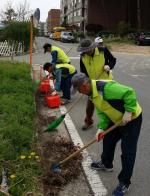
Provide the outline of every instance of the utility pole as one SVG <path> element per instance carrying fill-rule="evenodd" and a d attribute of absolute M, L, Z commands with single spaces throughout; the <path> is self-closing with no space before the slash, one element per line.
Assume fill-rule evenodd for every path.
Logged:
<path fill-rule="evenodd" d="M 85 37 L 85 27 L 86 23 L 85 18 L 85 0 L 82 0 L 82 29 Z"/>
<path fill-rule="evenodd" d="M 73 5 L 72 10 L 72 24 L 74 27 L 74 12 L 75 0 L 72 0 L 72 7 Z"/>
<path fill-rule="evenodd" d="M 140 0 L 137 0 L 137 25 L 139 31 L 141 28 L 141 11 Z"/>
<path fill-rule="evenodd" d="M 31 15 L 30 22 L 30 65 L 32 68 L 32 56 L 33 42 L 33 15 Z"/>

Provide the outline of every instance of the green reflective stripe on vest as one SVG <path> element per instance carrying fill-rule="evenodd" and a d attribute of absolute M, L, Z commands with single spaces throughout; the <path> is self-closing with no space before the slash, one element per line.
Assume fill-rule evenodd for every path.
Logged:
<path fill-rule="evenodd" d="M 110 80 L 112 79 L 112 75 L 111 72 L 107 73 L 106 72 L 103 68 L 104 68 L 105 60 L 104 56 L 104 52 L 102 50 L 101 52 L 97 49 L 99 48 L 95 48 L 95 52 L 93 57 L 86 54 L 82 57 L 82 60 L 85 66 L 90 79 L 110 79 Z"/>
<path fill-rule="evenodd" d="M 96 80 L 92 80 L 91 83 L 92 81 L 92 86 L 94 97 L 91 96 L 91 100 L 97 109 L 98 109 L 104 113 L 109 117 L 112 122 L 116 123 L 122 119 L 123 115 L 123 113 L 112 107 L 108 102 L 103 99 L 103 97 L 97 89 L 96 82 Z M 138 117 L 141 113 L 142 110 L 138 103 L 137 104 L 136 112 L 133 114 L 132 118 L 134 119 Z"/>
<path fill-rule="evenodd" d="M 69 63 L 70 61 L 69 57 L 65 54 L 63 50 L 55 46 L 52 46 L 51 48 L 51 52 L 56 51 L 58 52 L 57 59 L 57 63 Z"/>
<path fill-rule="evenodd" d="M 70 64 L 58 64 L 57 63 L 56 68 L 68 68 L 70 74 L 76 73 L 75 72 L 76 70 L 74 66 Z"/>

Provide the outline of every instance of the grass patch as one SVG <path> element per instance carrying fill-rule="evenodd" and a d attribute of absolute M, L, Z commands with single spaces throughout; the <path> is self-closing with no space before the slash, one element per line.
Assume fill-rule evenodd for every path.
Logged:
<path fill-rule="evenodd" d="M 36 87 L 31 78 L 30 68 L 29 64 L 23 63 L 13 63 L 4 61 L 0 61 L 0 76 L 1 80 L 0 87 L 0 147 L 0 178 L 1 176 L 2 170 L 4 167 L 7 171 L 9 190 L 10 194 L 15 196 L 19 196 L 23 195 L 28 192 L 36 193 L 38 190 L 38 184 L 36 180 L 39 174 L 41 173 L 38 162 L 40 161 L 39 157 L 34 154 L 34 157 L 31 153 L 35 140 L 35 126 L 34 121 L 36 117 L 36 113 L 35 100 L 34 101 Z M 26 156 L 22 160 L 21 156 Z"/>
<path fill-rule="evenodd" d="M 104 42 L 105 44 L 108 48 L 109 49 L 111 50 L 111 46 L 114 45 L 123 45 L 124 44 L 135 45 L 135 41 L 133 39 L 129 39 L 126 37 L 123 38 L 119 36 L 117 37 L 113 37 L 109 38 L 108 36 L 108 38 L 104 38 Z"/>

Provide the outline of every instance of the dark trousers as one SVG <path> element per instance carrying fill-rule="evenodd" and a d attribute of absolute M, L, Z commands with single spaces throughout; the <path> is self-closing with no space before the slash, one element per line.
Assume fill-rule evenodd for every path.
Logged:
<path fill-rule="evenodd" d="M 85 123 L 89 124 L 89 125 L 93 123 L 93 119 L 92 119 L 94 111 L 94 105 L 90 99 L 88 99 L 86 107 L 86 112 Z"/>
<path fill-rule="evenodd" d="M 141 127 L 142 121 L 142 113 L 140 116 L 130 122 L 126 125 L 125 126 L 121 126 L 117 128 L 105 136 L 103 140 L 103 152 L 101 156 L 102 162 L 107 168 L 111 168 L 113 167 L 113 163 L 115 148 L 118 141 L 121 140 L 121 149 L 122 153 L 121 157 L 122 165 L 122 169 L 118 177 L 119 181 L 119 182 L 123 182 L 123 183 L 128 185 L 131 183 L 130 181 L 133 171 L 133 169 L 135 161 L 137 148 L 137 144 Z"/>
<path fill-rule="evenodd" d="M 71 98 L 70 94 L 71 84 L 71 80 L 73 76 L 74 75 L 78 72 L 73 73 L 75 74 L 68 74 L 68 76 L 66 77 L 61 77 L 61 89 L 63 93 L 63 97 L 66 99 L 70 100 Z"/>

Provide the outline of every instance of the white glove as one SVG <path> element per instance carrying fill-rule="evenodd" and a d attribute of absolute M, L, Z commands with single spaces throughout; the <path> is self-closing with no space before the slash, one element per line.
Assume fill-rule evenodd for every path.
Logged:
<path fill-rule="evenodd" d="M 125 125 L 132 120 L 132 112 L 128 112 L 126 110 L 122 118 L 122 122 L 121 125 Z"/>
<path fill-rule="evenodd" d="M 58 94 L 56 90 L 55 90 L 50 94 L 53 96 L 57 94 Z"/>
<path fill-rule="evenodd" d="M 106 72 L 110 71 L 110 67 L 108 65 L 104 65 L 104 69 Z"/>
<path fill-rule="evenodd" d="M 103 140 L 104 134 L 103 136 L 104 131 L 102 129 L 98 129 L 96 135 L 95 134 L 96 140 L 99 142 L 102 138 Z"/>
<path fill-rule="evenodd" d="M 50 75 L 48 71 L 45 70 L 45 74 L 47 78 L 49 75 Z"/>

